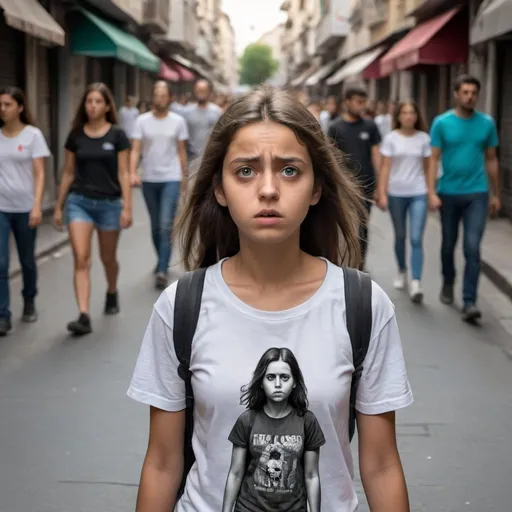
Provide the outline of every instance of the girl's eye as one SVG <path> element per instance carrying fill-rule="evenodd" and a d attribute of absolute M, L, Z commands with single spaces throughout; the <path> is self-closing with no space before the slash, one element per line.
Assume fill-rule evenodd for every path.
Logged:
<path fill-rule="evenodd" d="M 288 381 L 290 377 L 291 376 L 284 374 L 286 375 L 282 375 L 281 378 L 281 380 L 286 381 Z"/>
<path fill-rule="evenodd" d="M 252 177 L 253 170 L 249 167 L 243 167 L 239 169 L 238 168 L 237 175 L 243 178 L 247 178 Z"/>
<path fill-rule="evenodd" d="M 297 175 L 298 174 L 298 170 L 296 168 L 292 167 L 287 167 L 283 169 L 282 174 L 287 177 L 293 177 Z"/>
<path fill-rule="evenodd" d="M 267 380 L 271 381 L 274 380 L 275 376 L 272 374 L 268 374 L 267 376 Z"/>

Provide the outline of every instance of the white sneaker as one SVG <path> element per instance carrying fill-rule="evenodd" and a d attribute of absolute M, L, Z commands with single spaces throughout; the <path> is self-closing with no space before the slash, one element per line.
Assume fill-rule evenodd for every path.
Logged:
<path fill-rule="evenodd" d="M 406 282 L 406 274 L 404 273 L 399 273 L 398 275 L 393 282 L 393 284 L 394 288 L 398 290 L 402 290 L 405 288 Z"/>
<path fill-rule="evenodd" d="M 412 280 L 409 290 L 411 300 L 415 303 L 418 304 L 422 302 L 423 298 L 423 291 L 421 286 L 421 282 L 418 280 Z"/>

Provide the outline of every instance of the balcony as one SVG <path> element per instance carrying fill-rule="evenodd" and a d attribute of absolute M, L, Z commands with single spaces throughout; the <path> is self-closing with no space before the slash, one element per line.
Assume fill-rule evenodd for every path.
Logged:
<path fill-rule="evenodd" d="M 365 3 L 364 12 L 364 16 L 367 24 L 370 28 L 381 23 L 383 23 L 387 20 L 389 12 L 389 3 L 385 0 L 369 0 Z"/>
<path fill-rule="evenodd" d="M 323 53 L 339 43 L 343 39 L 347 36 L 350 30 L 349 18 L 350 16 L 350 0 L 331 0 L 329 8 L 324 14 L 316 30 L 316 45 L 317 53 Z"/>
<path fill-rule="evenodd" d="M 170 5 L 170 0 L 146 0 L 144 7 L 143 20 L 143 24 L 152 32 L 158 34 L 165 34 L 169 31 Z"/>
<path fill-rule="evenodd" d="M 195 0 L 171 0 L 170 6 L 171 12 L 169 27 L 166 38 L 167 40 L 180 46 L 185 50 L 194 50 L 199 33 L 199 29 L 196 14 L 196 5 Z"/>

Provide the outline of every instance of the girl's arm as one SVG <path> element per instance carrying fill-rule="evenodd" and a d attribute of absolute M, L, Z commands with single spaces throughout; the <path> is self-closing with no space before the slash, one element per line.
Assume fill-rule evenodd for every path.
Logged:
<path fill-rule="evenodd" d="M 242 482 L 245 475 L 245 469 L 247 452 L 247 448 L 234 445 L 233 447 L 232 454 L 231 463 L 226 483 L 223 502 L 222 512 L 232 512 L 241 487 Z"/>
<path fill-rule="evenodd" d="M 63 206 L 70 187 L 71 187 L 75 177 L 75 154 L 67 149 L 65 152 L 65 162 L 60 185 L 56 207 L 56 209 L 62 209 Z"/>
<path fill-rule="evenodd" d="M 387 206 L 387 194 L 389 183 L 389 178 L 391 169 L 391 165 L 392 161 L 391 157 L 383 156 L 382 161 L 381 171 L 378 176 L 377 197 L 377 203 L 380 208 L 385 209 Z"/>
<path fill-rule="evenodd" d="M 129 167 L 129 150 L 123 150 L 118 153 L 118 177 L 121 189 L 123 204 L 123 208 L 121 216 L 121 228 L 125 229 L 131 225 L 132 219 L 132 194 L 131 181 Z"/>
<path fill-rule="evenodd" d="M 45 168 L 44 163 L 45 159 L 42 157 L 33 159 L 34 192 L 34 204 L 30 214 L 30 227 L 36 227 L 42 222 L 42 206 L 45 182 Z"/>
<path fill-rule="evenodd" d="M 182 480 L 184 459 L 183 455 L 184 447 L 185 411 L 175 412 L 168 412 L 152 407 L 150 407 L 150 424 L 149 443 L 142 470 L 137 501 L 136 512 L 168 512 L 174 509 L 177 499 L 177 494 Z"/>
<path fill-rule="evenodd" d="M 305 479 L 306 493 L 310 512 L 320 512 L 321 500 L 321 489 L 319 473 L 319 449 L 312 451 L 306 451 L 304 455 L 304 465 Z"/>
<path fill-rule="evenodd" d="M 396 442 L 395 425 L 395 412 L 376 415 L 365 415 L 357 412 L 357 424 L 359 440 L 359 450 L 360 472 L 363 485 L 371 512 L 410 512 L 409 502 L 405 478 Z"/>

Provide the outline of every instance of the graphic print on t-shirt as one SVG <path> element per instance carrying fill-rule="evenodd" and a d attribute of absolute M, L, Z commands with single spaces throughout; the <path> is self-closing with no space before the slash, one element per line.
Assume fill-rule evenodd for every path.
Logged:
<path fill-rule="evenodd" d="M 314 414 L 308 410 L 307 391 L 299 365 L 292 351 L 286 348 L 271 348 L 265 352 L 258 362 L 250 383 L 242 388 L 242 404 L 247 405 L 247 410 L 239 416 L 229 436 L 229 440 L 233 445 L 233 457 L 230 472 L 238 472 L 240 467 L 245 470 L 243 479 L 238 489 L 230 485 L 229 477 L 224 498 L 225 510 L 240 512 L 257 510 L 306 512 L 309 501 L 311 512 L 318 512 L 320 504 L 320 485 L 318 477 L 318 488 L 306 488 L 305 472 L 318 474 L 319 449 L 325 442 L 324 434 Z M 315 452 L 312 457 L 305 457 L 307 452 Z"/>

